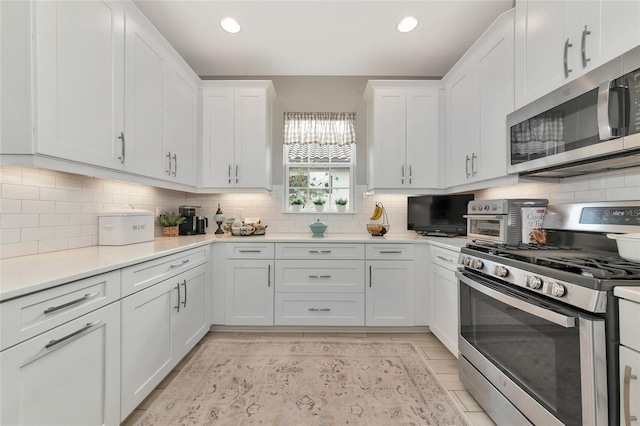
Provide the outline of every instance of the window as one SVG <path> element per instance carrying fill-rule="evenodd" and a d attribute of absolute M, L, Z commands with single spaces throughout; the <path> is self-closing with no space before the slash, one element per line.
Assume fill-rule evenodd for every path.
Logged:
<path fill-rule="evenodd" d="M 324 211 L 338 211 L 336 200 L 342 199 L 347 200 L 346 211 L 354 211 L 353 197 L 355 193 L 355 113 L 285 113 L 285 131 L 283 155 L 284 155 L 286 204 L 285 211 L 293 211 L 294 200 L 302 204 L 302 211 L 315 211 L 314 200 L 324 200 Z"/>

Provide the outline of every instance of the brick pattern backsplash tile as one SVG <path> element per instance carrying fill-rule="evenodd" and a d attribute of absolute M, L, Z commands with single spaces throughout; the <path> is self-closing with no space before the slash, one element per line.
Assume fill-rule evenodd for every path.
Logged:
<path fill-rule="evenodd" d="M 392 233 L 409 233 L 406 229 L 406 195 L 375 195 L 363 198 L 364 186 L 357 187 L 356 214 L 308 213 L 283 213 L 283 186 L 275 185 L 271 194 L 194 194 L 41 169 L 13 168 L 0 168 L 0 258 L 4 258 L 98 245 L 98 213 L 130 205 L 156 213 L 168 210 L 177 211 L 178 205 L 191 204 L 203 206 L 197 213 L 209 218 L 209 233 L 218 228 L 213 220 L 219 202 L 226 217 L 259 217 L 268 227 L 267 232 L 290 233 L 309 233 L 308 225 L 317 218 L 329 224 L 328 233 L 364 233 L 375 203 L 381 200 L 388 214 Z M 640 200 L 640 168 L 589 176 L 565 179 L 559 182 L 539 182 L 523 183 L 477 191 L 474 196 L 479 199 L 508 198 L 548 198 L 551 203 L 593 201 Z M 156 236 L 161 236 L 161 229 L 156 228 Z"/>

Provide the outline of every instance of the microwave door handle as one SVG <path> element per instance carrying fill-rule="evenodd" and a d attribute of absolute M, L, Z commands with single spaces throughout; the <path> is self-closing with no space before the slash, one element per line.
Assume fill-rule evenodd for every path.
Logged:
<path fill-rule="evenodd" d="M 456 272 L 456 277 L 462 282 L 468 285 L 474 289 L 492 298 L 518 309 L 566 328 L 574 328 L 576 325 L 576 318 L 563 315 L 558 313 L 514 298 L 492 289 L 476 282 L 463 275 L 459 272 Z"/>
<path fill-rule="evenodd" d="M 607 80 L 599 84 L 597 104 L 597 117 L 600 140 L 604 141 L 609 140 L 614 138 L 609 115 L 609 110 L 611 87 L 613 80 Z"/>
<path fill-rule="evenodd" d="M 502 219 L 506 216 L 504 215 L 499 215 L 480 214 L 476 215 L 463 215 L 463 218 L 468 219 Z"/>

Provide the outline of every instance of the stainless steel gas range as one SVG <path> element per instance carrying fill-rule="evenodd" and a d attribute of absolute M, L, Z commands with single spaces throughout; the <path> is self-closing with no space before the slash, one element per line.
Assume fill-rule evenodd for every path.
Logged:
<path fill-rule="evenodd" d="M 640 263 L 627 261 L 619 257 L 615 243 L 606 237 L 606 233 L 627 233 L 640 232 L 640 201 L 619 202 L 548 205 L 545 219 L 546 245 L 507 245 L 491 241 L 475 240 L 460 251 L 458 272 L 460 315 L 459 350 L 459 367 L 461 380 L 490 416 L 500 425 L 620 425 L 618 354 L 619 337 L 617 300 L 612 293 L 616 285 L 640 286 Z"/>

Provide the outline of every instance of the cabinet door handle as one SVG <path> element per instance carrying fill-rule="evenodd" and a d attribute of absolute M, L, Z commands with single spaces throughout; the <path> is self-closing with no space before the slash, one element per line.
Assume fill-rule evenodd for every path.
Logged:
<path fill-rule="evenodd" d="M 180 263 L 172 264 L 170 265 L 170 269 L 183 266 L 187 263 L 190 262 L 190 259 L 185 259 L 187 260 L 182 260 L 182 262 Z"/>
<path fill-rule="evenodd" d="M 126 149 L 125 137 L 123 132 L 122 131 L 118 137 L 122 142 L 122 149 L 121 156 L 117 158 L 120 160 L 121 160 L 121 164 L 124 164 L 125 161 Z"/>
<path fill-rule="evenodd" d="M 237 251 L 240 253 L 261 253 L 261 250 L 251 250 L 241 249 Z"/>
<path fill-rule="evenodd" d="M 477 174 L 475 166 L 475 160 L 477 159 L 477 155 L 474 153 L 472 153 L 471 162 L 471 166 L 472 176 L 474 176 Z"/>
<path fill-rule="evenodd" d="M 466 156 L 465 165 L 466 177 L 468 178 L 470 177 L 469 168 L 469 164 L 470 158 L 467 154 Z"/>
<path fill-rule="evenodd" d="M 166 155 L 166 156 L 169 160 L 168 164 L 168 168 L 166 171 L 167 175 L 171 176 L 172 168 L 172 158 L 170 150 Z"/>
<path fill-rule="evenodd" d="M 631 426 L 631 422 L 637 420 L 637 416 L 631 416 L 630 407 L 630 382 L 632 379 L 636 380 L 638 379 L 637 375 L 631 374 L 632 370 L 632 366 L 626 365 L 624 370 L 623 387 L 623 400 L 624 420 L 626 426 Z"/>
<path fill-rule="evenodd" d="M 331 308 L 309 308 L 308 310 L 312 312 L 327 312 L 331 311 Z"/>
<path fill-rule="evenodd" d="M 235 183 L 238 184 L 238 175 L 239 167 L 236 163 L 235 170 Z"/>
<path fill-rule="evenodd" d="M 186 308 L 187 300 L 187 283 L 186 279 L 185 279 L 182 284 L 184 288 L 184 302 L 182 302 L 184 308 Z"/>
<path fill-rule="evenodd" d="M 370 265 L 369 268 L 369 286 L 371 289 L 372 285 L 372 265 Z"/>
<path fill-rule="evenodd" d="M 453 260 L 449 259 L 439 255 L 436 255 L 436 257 L 444 261 L 451 263 L 453 263 Z"/>
<path fill-rule="evenodd" d="M 178 310 L 176 311 L 179 312 L 180 311 L 181 295 L 180 290 L 180 286 L 179 283 L 176 287 L 178 295 L 178 299 L 177 304 L 174 308 Z"/>
<path fill-rule="evenodd" d="M 85 294 L 84 296 L 69 302 L 54 307 L 50 307 L 43 311 L 44 314 L 49 314 L 51 313 L 85 301 L 90 298 L 91 298 L 100 294 L 100 292 L 93 292 L 95 293 Z"/>
<path fill-rule="evenodd" d="M 591 34 L 591 31 L 588 30 L 588 26 L 586 24 L 583 28 L 582 35 L 582 42 L 581 49 L 583 68 L 586 68 L 587 64 L 591 59 L 592 58 L 587 58 L 586 53 L 586 36 Z"/>
<path fill-rule="evenodd" d="M 268 268 L 268 287 L 270 287 L 271 281 L 271 266 L 269 263 Z"/>
<path fill-rule="evenodd" d="M 96 325 L 102 321 L 98 320 L 91 323 L 87 323 L 84 327 L 66 336 L 59 339 L 55 339 L 48 342 L 45 346 L 46 349 L 48 349 L 70 339 L 88 330 Z"/>
<path fill-rule="evenodd" d="M 564 64 L 565 78 L 569 78 L 569 72 L 570 74 L 573 70 L 568 68 L 568 49 L 574 45 L 570 43 L 570 39 L 568 37 L 565 42 L 564 51 Z"/>
<path fill-rule="evenodd" d="M 327 279 L 331 278 L 331 275 L 310 275 L 307 277 L 314 279 Z"/>
<path fill-rule="evenodd" d="M 228 166 L 228 183 L 231 184 L 231 167 L 232 167 L 230 163 Z"/>
<path fill-rule="evenodd" d="M 412 184 L 412 165 L 409 165 L 409 184 Z"/>
<path fill-rule="evenodd" d="M 331 250 L 309 250 L 309 253 L 314 254 L 324 254 L 331 253 Z"/>
<path fill-rule="evenodd" d="M 174 165 L 173 176 L 175 177 L 177 174 L 177 163 L 178 165 L 177 158 L 177 154 L 174 153 L 173 157 L 174 161 Z"/>
<path fill-rule="evenodd" d="M 405 180 L 405 172 L 404 165 L 402 165 L 401 168 L 401 183 L 404 184 Z"/>
<path fill-rule="evenodd" d="M 400 254 L 403 252 L 400 250 L 389 250 L 385 251 L 383 250 L 378 253 L 383 254 Z"/>

